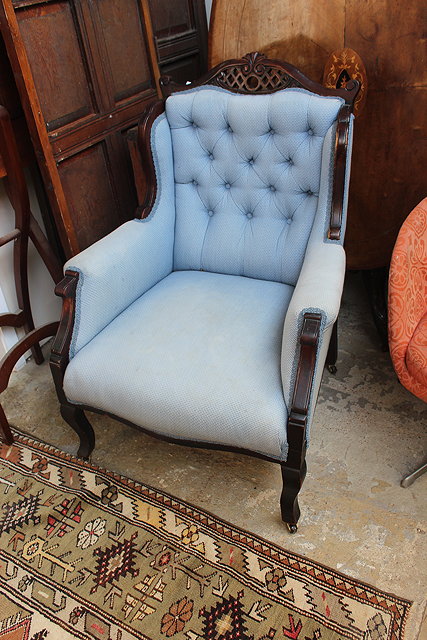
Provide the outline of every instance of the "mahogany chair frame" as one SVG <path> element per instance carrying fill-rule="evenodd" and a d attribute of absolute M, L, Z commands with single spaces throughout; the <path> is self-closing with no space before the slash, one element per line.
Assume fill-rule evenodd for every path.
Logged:
<path fill-rule="evenodd" d="M 145 199 L 137 211 L 138 217 L 144 218 L 149 215 L 156 199 L 157 187 L 154 161 L 150 144 L 150 134 L 153 123 L 165 108 L 165 100 L 171 93 L 203 85 L 215 85 L 237 93 L 269 93 L 290 87 L 299 87 L 323 96 L 339 96 L 345 100 L 339 112 L 335 140 L 335 154 L 330 223 L 327 235 L 329 239 L 339 240 L 341 235 L 349 127 L 353 104 L 359 89 L 358 81 L 350 81 L 344 89 L 329 89 L 308 79 L 292 65 L 276 60 L 267 59 L 262 53 L 250 53 L 241 59 L 229 60 L 215 67 L 198 81 L 186 86 L 177 85 L 167 76 L 161 77 L 160 82 L 165 99 L 156 101 L 147 109 L 139 124 L 138 141 L 147 187 Z M 296 531 L 300 514 L 298 495 L 306 473 L 306 431 L 309 407 L 320 339 L 322 318 L 320 313 L 304 313 L 299 339 L 299 354 L 292 400 L 287 423 L 287 434 L 289 449 L 287 461 L 279 462 L 282 471 L 283 487 L 280 501 L 282 518 L 292 533 Z M 86 410 L 107 415 L 103 411 L 84 405 L 74 405 L 67 400 L 63 388 L 63 379 L 69 360 L 69 349 L 73 331 L 76 305 L 76 292 L 79 274 L 70 270 L 56 288 L 56 294 L 63 298 L 63 310 L 58 332 L 52 347 L 50 364 L 63 417 L 81 438 L 77 456 L 88 458 L 93 450 L 95 438 L 93 430 L 85 414 Z M 263 458 L 278 463 L 275 459 L 240 448 L 168 438 L 131 424 L 135 427 L 156 437 L 184 445 L 242 453 Z M 332 343 L 327 358 L 327 365 L 335 364 L 336 346 Z M 115 415 L 107 414 L 127 424 L 131 423 Z"/>

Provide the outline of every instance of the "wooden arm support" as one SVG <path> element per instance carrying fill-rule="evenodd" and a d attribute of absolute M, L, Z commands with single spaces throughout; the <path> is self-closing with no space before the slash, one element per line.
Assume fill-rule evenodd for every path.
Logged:
<path fill-rule="evenodd" d="M 306 442 L 306 427 L 311 393 L 315 370 L 321 323 L 321 314 L 305 313 L 300 336 L 300 353 L 292 401 L 288 421 L 287 430 L 289 450 L 287 462 L 293 466 L 300 467 L 302 457 L 305 452 Z"/>
<path fill-rule="evenodd" d="M 344 196 L 345 188 L 345 179 L 349 136 L 350 118 L 352 111 L 352 104 L 344 104 L 340 109 L 338 115 L 335 139 L 335 150 L 332 197 L 328 238 L 332 240 L 340 240 L 343 215 Z"/>
<path fill-rule="evenodd" d="M 69 362 L 69 352 L 74 327 L 76 304 L 76 290 L 80 273 L 73 271 L 67 271 L 63 280 L 57 286 L 54 293 L 63 298 L 62 313 L 58 331 L 51 351 L 50 366 L 60 405 L 61 414 L 64 419 L 76 432 L 81 440 L 77 454 L 81 458 L 87 459 L 94 447 L 95 437 L 92 427 L 86 418 L 83 410 L 78 406 L 71 404 L 67 399 L 63 389 L 64 374 Z"/>
<path fill-rule="evenodd" d="M 298 502 L 298 494 L 306 474 L 306 464 L 305 460 L 306 448 L 306 428 L 316 364 L 322 317 L 317 313 L 305 313 L 300 335 L 300 352 L 292 400 L 287 423 L 288 456 L 286 462 L 282 463 L 283 488 L 281 498 L 282 520 L 286 522 L 290 531 L 295 532 L 300 513 Z"/>
<path fill-rule="evenodd" d="M 51 350 L 50 361 L 50 366 L 56 389 L 60 402 L 66 402 L 65 395 L 63 391 L 63 380 L 66 368 L 69 361 L 69 351 L 73 331 L 75 315 L 75 299 L 79 273 L 72 271 L 67 271 L 65 277 L 55 288 L 55 294 L 63 298 L 62 313 L 57 333 Z"/>

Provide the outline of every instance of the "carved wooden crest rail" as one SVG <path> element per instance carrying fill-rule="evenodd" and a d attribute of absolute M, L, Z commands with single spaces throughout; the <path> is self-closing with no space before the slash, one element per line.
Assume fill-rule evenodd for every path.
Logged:
<path fill-rule="evenodd" d="M 183 90 L 197 86 L 206 85 L 217 86 L 236 93 L 257 94 L 267 94 L 289 88 L 303 88 L 321 95 L 343 97 L 347 104 L 351 104 L 359 89 L 359 84 L 351 79 L 343 88 L 327 88 L 309 79 L 290 63 L 268 58 L 265 54 L 258 52 L 251 52 L 239 59 L 229 60 L 216 66 L 200 79 L 190 85 L 180 85 L 172 81 L 171 76 L 163 76 L 159 79 L 164 97 L 169 97 L 173 92 Z"/>
<path fill-rule="evenodd" d="M 280 63 L 275 64 L 270 61 L 265 65 L 266 56 L 257 52 L 253 52 L 243 57 L 246 62 L 239 62 L 235 64 L 226 66 L 223 70 L 216 74 L 211 83 L 227 89 L 235 89 L 241 92 L 269 93 L 291 87 L 302 87 L 302 84 L 288 73 Z"/>

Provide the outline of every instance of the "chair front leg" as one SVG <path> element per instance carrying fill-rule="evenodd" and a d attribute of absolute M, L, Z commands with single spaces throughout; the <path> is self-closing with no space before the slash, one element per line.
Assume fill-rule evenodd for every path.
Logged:
<path fill-rule="evenodd" d="M 300 515 L 300 509 L 298 501 L 298 495 L 306 475 L 307 467 L 305 457 L 306 448 L 304 443 L 299 450 L 296 448 L 288 451 L 288 457 L 286 461 L 281 463 L 282 480 L 283 484 L 280 502 L 282 520 L 286 523 L 291 534 L 297 532 L 297 525 Z M 305 429 L 288 419 L 288 439 L 290 430 L 294 430 L 298 432 L 297 438 L 301 437 L 305 437 Z"/>
<path fill-rule="evenodd" d="M 69 271 L 61 282 L 56 286 L 55 293 L 63 299 L 63 309 L 58 331 L 52 347 L 50 359 L 50 366 L 60 404 L 61 415 L 79 436 L 80 443 L 77 455 L 85 459 L 89 458 L 95 444 L 95 435 L 92 427 L 87 419 L 83 410 L 77 405 L 70 403 L 67 399 L 63 389 L 64 374 L 69 362 L 69 353 L 75 318 L 75 296 L 79 276 L 78 272 Z"/>
<path fill-rule="evenodd" d="M 300 514 L 300 510 L 298 502 L 298 495 L 306 474 L 306 433 L 307 421 L 319 342 L 321 323 L 321 315 L 317 313 L 305 313 L 300 336 L 300 352 L 291 407 L 289 414 L 287 425 L 288 453 L 287 460 L 281 463 L 283 486 L 280 503 L 281 507 L 282 520 L 286 523 L 290 532 L 295 534 Z"/>
<path fill-rule="evenodd" d="M 61 415 L 66 422 L 72 427 L 79 437 L 80 442 L 78 447 L 77 456 L 86 460 L 89 458 L 94 448 L 95 442 L 95 435 L 91 424 L 87 419 L 83 410 L 79 407 L 70 403 L 61 403 L 60 409 Z"/>

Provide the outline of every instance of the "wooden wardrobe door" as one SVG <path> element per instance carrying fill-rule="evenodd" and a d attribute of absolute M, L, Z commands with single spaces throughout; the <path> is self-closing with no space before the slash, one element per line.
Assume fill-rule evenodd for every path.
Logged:
<path fill-rule="evenodd" d="M 192 81 L 203 75 L 207 70 L 207 26 L 205 0 L 149 0 L 154 32 L 157 44 L 159 64 L 162 74 L 171 75 L 176 82 L 184 84 L 188 80 Z"/>
<path fill-rule="evenodd" d="M 134 215 L 137 202 L 131 165 L 125 137 L 127 130 L 136 124 L 146 104 L 157 96 L 158 71 L 147 0 L 5 0 L 1 0 L 0 12 L 3 34 L 58 229 L 66 255 L 70 256 L 83 249 Z"/>

